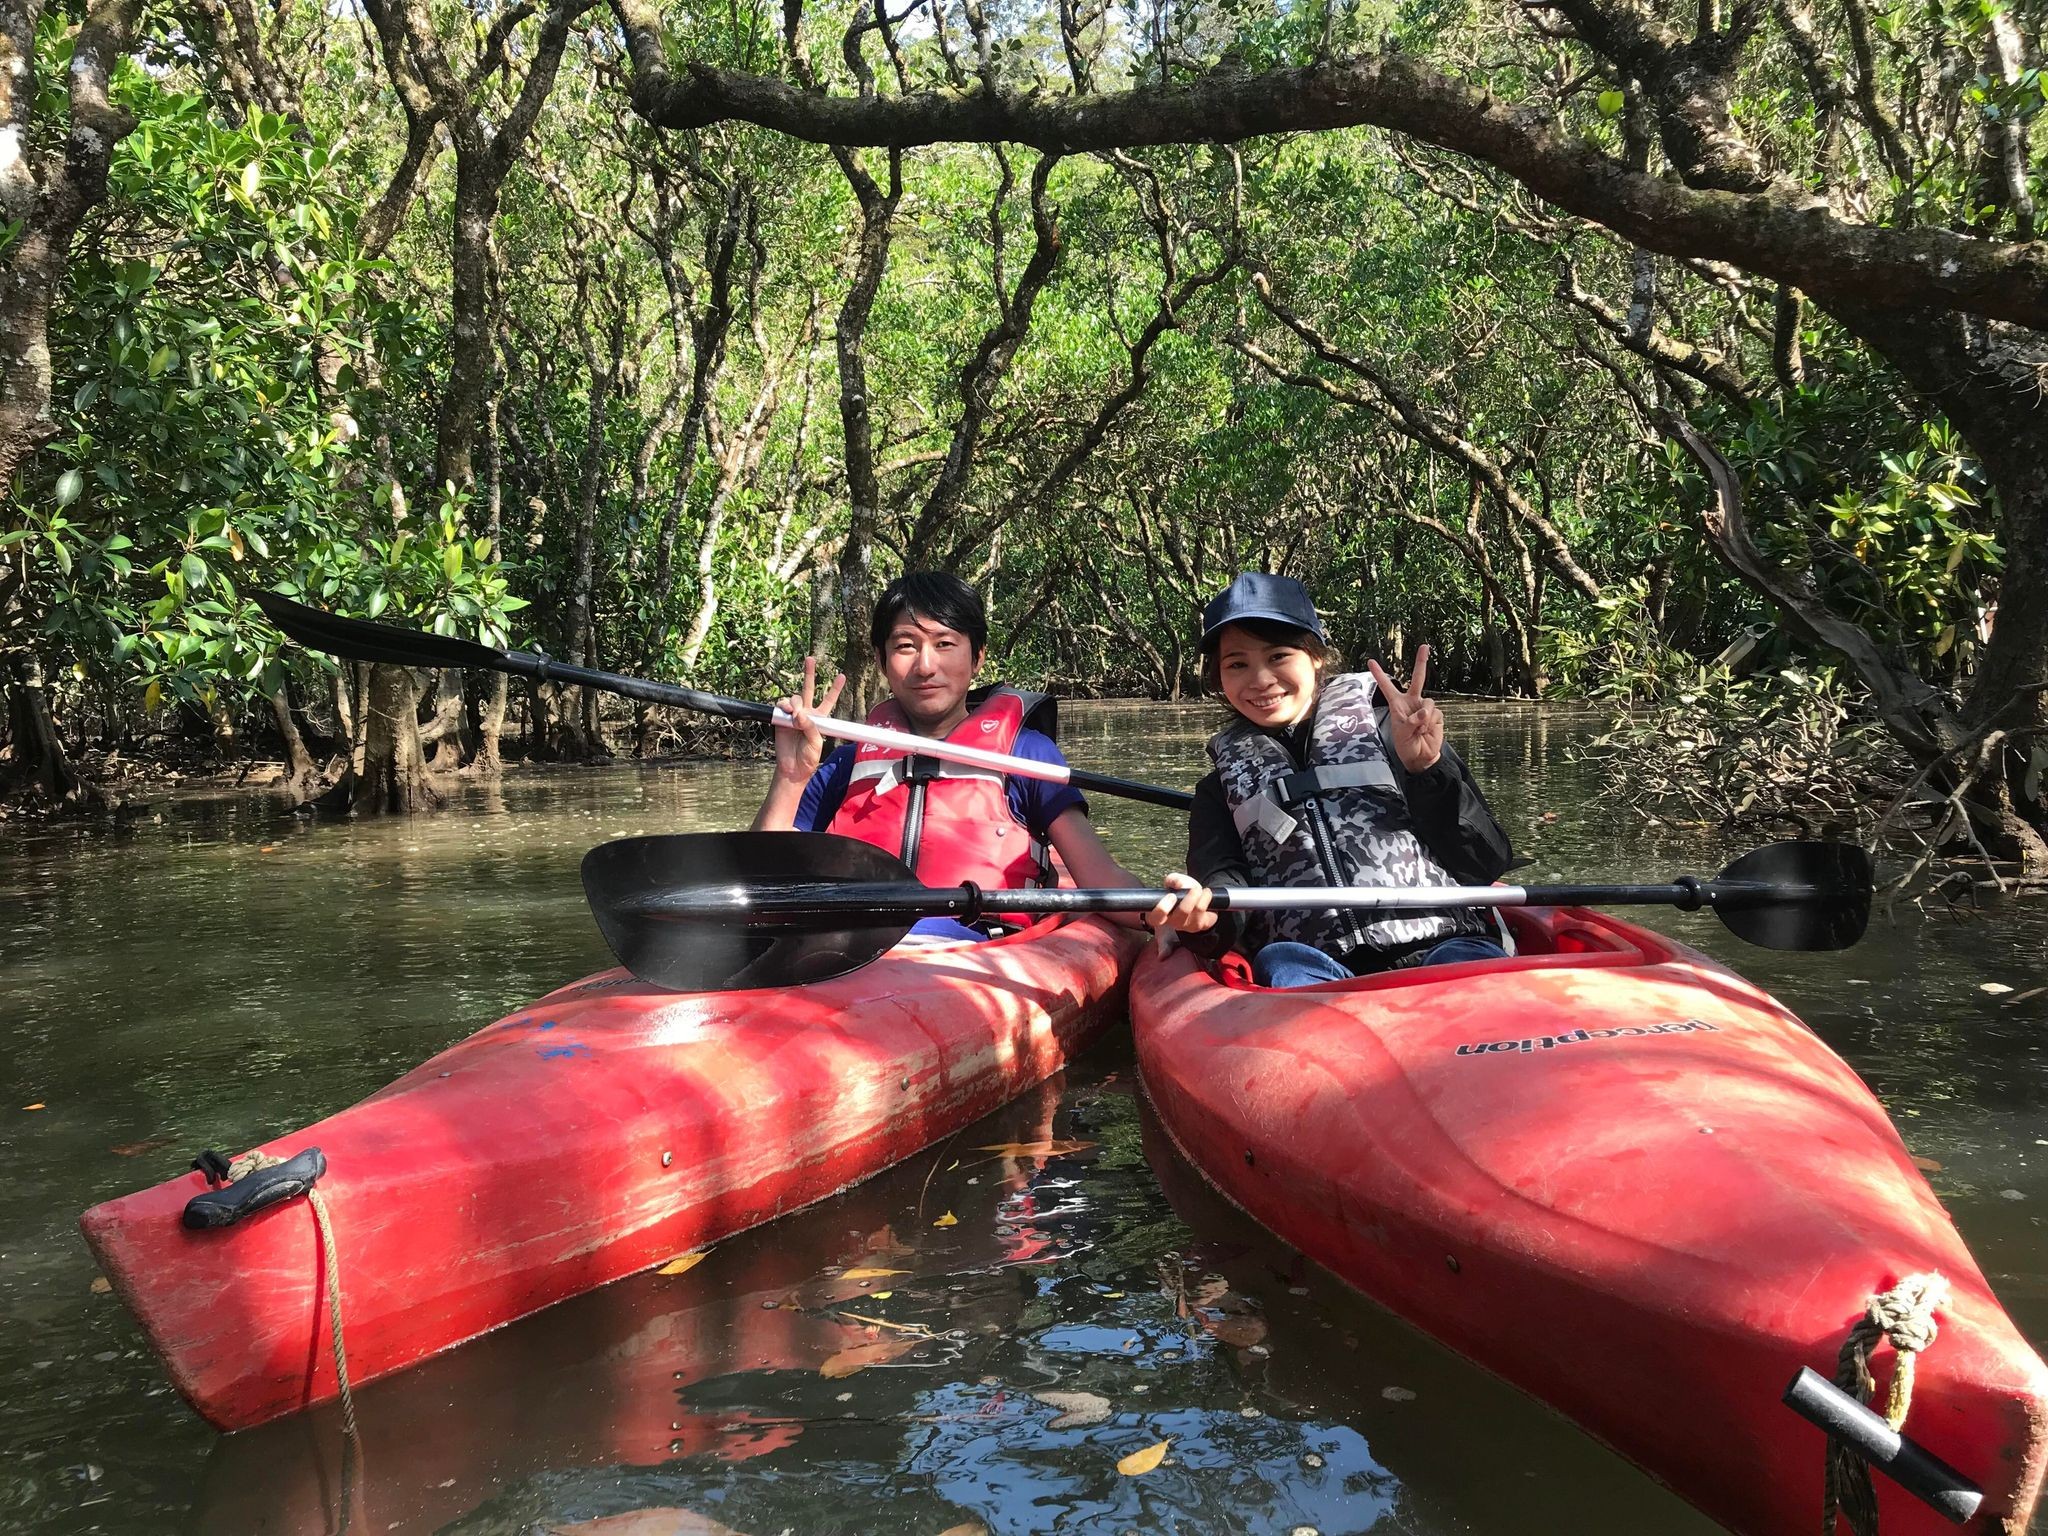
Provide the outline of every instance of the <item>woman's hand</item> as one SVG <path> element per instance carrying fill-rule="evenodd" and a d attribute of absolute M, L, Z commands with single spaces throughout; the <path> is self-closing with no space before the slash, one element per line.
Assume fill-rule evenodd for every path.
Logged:
<path fill-rule="evenodd" d="M 830 717 L 846 682 L 843 674 L 836 675 L 824 697 L 814 703 L 817 665 L 816 658 L 807 656 L 804 663 L 802 688 L 799 693 L 776 700 L 777 707 L 792 717 L 789 724 L 777 724 L 775 738 L 777 778 L 800 785 L 807 782 L 818 767 L 824 752 L 823 737 L 813 717 Z"/>
<path fill-rule="evenodd" d="M 1185 874 L 1176 872 L 1166 875 L 1162 883 L 1179 895 L 1164 897 L 1144 915 L 1145 924 L 1156 932 L 1164 930 L 1188 933 L 1199 933 L 1214 928 L 1219 914 L 1210 910 L 1211 890 Z"/>
<path fill-rule="evenodd" d="M 1442 755 L 1444 730 L 1443 717 L 1437 704 L 1423 696 L 1430 650 L 1428 644 L 1418 647 L 1410 688 L 1405 692 L 1395 688 L 1376 660 L 1367 663 L 1389 714 L 1389 733 L 1397 755 L 1409 772 L 1421 772 L 1434 766 Z"/>

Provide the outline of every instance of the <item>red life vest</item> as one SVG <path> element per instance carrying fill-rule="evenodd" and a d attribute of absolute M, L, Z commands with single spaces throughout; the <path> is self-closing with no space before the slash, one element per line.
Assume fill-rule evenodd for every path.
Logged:
<path fill-rule="evenodd" d="M 1005 776 L 994 770 L 941 762 L 867 744 L 858 747 L 846 796 L 826 830 L 861 840 L 902 856 L 926 885 L 945 886 L 971 881 L 985 889 L 1016 889 L 1038 884 L 1043 875 L 1040 851 L 1010 809 Z M 975 702 L 966 719 L 944 739 L 950 743 L 1003 753 L 1011 752 L 1025 722 L 1025 699 L 1016 691 L 999 685 Z M 894 700 L 886 700 L 868 715 L 868 723 L 902 731 L 910 727 Z"/>

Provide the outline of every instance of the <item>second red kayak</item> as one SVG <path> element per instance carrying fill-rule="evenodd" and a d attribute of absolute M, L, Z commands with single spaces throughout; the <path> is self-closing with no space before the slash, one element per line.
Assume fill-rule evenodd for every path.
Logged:
<path fill-rule="evenodd" d="M 403 1368 L 500 1325 L 823 1198 L 953 1133 L 1054 1073 L 1121 1012 L 1134 932 L 1087 919 L 1048 921 L 990 943 L 905 947 L 834 981 L 770 991 L 674 994 L 613 971 L 561 989 L 479 1031 L 354 1107 L 260 1149 L 283 1158 L 318 1146 L 328 1169 L 317 1185 L 333 1220 L 349 1373 L 359 1383 Z M 80 1225 L 113 1288 L 135 1314 L 180 1392 L 217 1428 L 241 1429 L 337 1395 L 322 1247 L 308 1202 L 295 1198 L 219 1231 L 187 1230 L 180 1214 L 208 1184 L 196 1172 L 88 1210 Z"/>
<path fill-rule="evenodd" d="M 1811 1536 L 1820 1526 L 1825 1438 L 1779 1401 L 1801 1366 L 1832 1377 L 1839 1347 L 1872 1298 L 1912 1275 L 1938 1271 L 1951 1289 L 1934 1342 L 1920 1354 L 1905 1433 L 1977 1484 L 1985 1497 L 1969 1530 L 2024 1532 L 2048 1457 L 2048 1371 L 2003 1310 L 1876 1099 L 1850 1069 L 1780 1004 L 1710 960 L 1638 927 L 1584 911 L 1531 909 L 1508 916 L 1522 952 L 1518 958 L 1412 970 L 1284 992 L 1213 974 L 1184 953 L 1141 961 L 1132 985 L 1133 1030 L 1144 1085 L 1172 1138 L 1217 1189 L 1280 1237 L 1431 1335 L 1555 1407 L 1732 1530 L 1752 1536 Z M 1953 1530 L 1939 1514 L 1881 1476 L 1875 1486 L 1886 1536 Z M 1872 1371 L 1888 1384 L 1894 1352 L 1879 1342 Z"/>

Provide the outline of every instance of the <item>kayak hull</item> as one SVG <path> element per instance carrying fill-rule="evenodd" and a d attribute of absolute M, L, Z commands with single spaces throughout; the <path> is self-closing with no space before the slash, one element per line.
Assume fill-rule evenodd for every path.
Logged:
<path fill-rule="evenodd" d="M 1049 922 L 989 943 L 902 949 L 834 981 L 768 992 L 664 993 L 615 970 L 560 989 L 463 1040 L 354 1107 L 259 1149 L 280 1157 L 320 1146 L 329 1170 L 318 1186 L 333 1219 L 350 1381 L 358 1384 L 401 1369 L 498 1326 L 828 1196 L 953 1133 L 1056 1072 L 1119 1013 L 1134 935 L 1097 919 Z M 206 1184 L 197 1172 L 95 1207 L 80 1219 L 87 1243 L 186 1398 L 216 1428 L 241 1429 L 337 1396 L 321 1242 L 307 1201 L 289 1201 L 221 1231 L 185 1231 L 181 1210 Z"/>
<path fill-rule="evenodd" d="M 1729 1528 L 1758 1536 L 1811 1536 L 1820 1512 L 1824 1438 L 1779 1402 L 1801 1365 L 1832 1377 L 1838 1348 L 1870 1298 L 1913 1272 L 1940 1271 L 1954 1290 L 1936 1342 L 1920 1357 L 1907 1434 L 1981 1485 L 1986 1502 L 1970 1529 L 2024 1531 L 2048 1455 L 2048 1370 L 2009 1320 L 1875 1098 L 1849 1068 L 1779 1003 L 1704 957 L 1632 925 L 1587 912 L 1533 910 L 1515 917 L 1523 958 L 1408 971 L 1282 994 L 1215 977 L 1186 955 L 1142 960 L 1132 986 L 1133 1029 L 1143 1083 L 1170 1135 L 1217 1189 L 1286 1241 L 1455 1350 L 1551 1404 Z M 1951 1530 L 1940 1516 L 1880 1475 L 1877 1493 L 1887 1533 Z M 1892 1351 L 1880 1345 L 1873 1369 L 1887 1383 Z"/>

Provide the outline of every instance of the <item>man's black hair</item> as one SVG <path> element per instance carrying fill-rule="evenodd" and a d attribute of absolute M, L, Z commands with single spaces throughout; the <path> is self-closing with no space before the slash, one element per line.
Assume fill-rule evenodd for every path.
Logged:
<path fill-rule="evenodd" d="M 988 627 L 983 599 L 973 587 L 950 573 L 939 571 L 906 572 L 888 585 L 875 604 L 871 630 L 871 644 L 876 651 L 882 650 L 892 630 L 907 615 L 923 618 L 965 635 L 976 654 L 986 649 Z"/>

